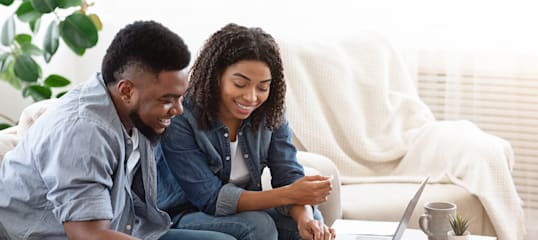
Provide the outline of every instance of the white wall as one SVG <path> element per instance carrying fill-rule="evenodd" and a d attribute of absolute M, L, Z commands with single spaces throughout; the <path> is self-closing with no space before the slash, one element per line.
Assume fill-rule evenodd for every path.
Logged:
<path fill-rule="evenodd" d="M 79 58 L 62 46 L 50 65 L 44 70 L 45 74 L 57 72 L 69 77 L 74 81 L 83 81 L 94 71 L 99 69 L 101 57 L 116 31 L 126 24 L 138 19 L 153 19 L 161 22 L 183 37 L 195 55 L 205 39 L 212 33 L 227 23 L 232 22 L 248 26 L 260 26 L 276 37 L 314 37 L 323 35 L 347 33 L 366 28 L 383 32 L 403 47 L 440 48 L 464 49 L 473 51 L 482 49 L 538 53 L 538 39 L 535 24 L 537 19 L 534 15 L 535 5 L 530 1 L 462 0 L 447 1 L 439 0 L 378 0 L 374 1 L 364 0 L 231 0 L 223 1 L 213 0 L 163 0 L 143 1 L 95 0 L 95 5 L 89 10 L 101 16 L 104 27 L 97 47 L 88 51 L 84 57 Z M 16 119 L 23 107 L 32 101 L 19 99 L 19 94 L 4 83 L 0 83 L 0 111 Z M 14 11 L 14 7 L 8 8 L 1 6 L 0 11 L 0 22 L 3 23 L 7 16 Z M 40 33 L 43 34 L 46 24 Z"/>

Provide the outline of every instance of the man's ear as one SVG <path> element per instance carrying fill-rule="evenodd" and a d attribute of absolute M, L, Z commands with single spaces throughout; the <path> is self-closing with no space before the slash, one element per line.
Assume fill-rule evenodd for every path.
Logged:
<path fill-rule="evenodd" d="M 124 103 L 129 104 L 131 101 L 135 90 L 134 85 L 131 81 L 126 79 L 121 79 L 117 84 L 117 88 L 121 99 Z"/>

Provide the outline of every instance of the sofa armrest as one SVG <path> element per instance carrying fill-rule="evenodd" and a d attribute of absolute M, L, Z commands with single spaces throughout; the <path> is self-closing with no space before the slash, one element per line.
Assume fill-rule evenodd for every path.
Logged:
<path fill-rule="evenodd" d="M 342 211 L 340 193 L 341 182 L 340 179 L 340 175 L 336 167 L 332 161 L 324 156 L 313 153 L 298 151 L 297 158 L 300 163 L 304 166 L 305 175 L 314 175 L 333 176 L 332 185 L 333 189 L 327 201 L 318 206 L 324 217 L 325 225 L 331 226 L 334 221 L 342 217 Z M 266 168 L 262 174 L 262 189 L 271 189 L 271 178 L 270 171 Z"/>
<path fill-rule="evenodd" d="M 333 176 L 332 185 L 333 189 L 327 201 L 319 206 L 320 210 L 323 214 L 325 222 L 329 227 L 337 219 L 342 218 L 341 195 L 340 190 L 341 184 L 340 175 L 334 163 L 328 158 L 324 156 L 318 154 L 307 152 L 302 151 L 298 151 L 297 157 L 299 162 L 306 168 L 312 168 L 318 171 L 320 175 L 329 176 Z"/>

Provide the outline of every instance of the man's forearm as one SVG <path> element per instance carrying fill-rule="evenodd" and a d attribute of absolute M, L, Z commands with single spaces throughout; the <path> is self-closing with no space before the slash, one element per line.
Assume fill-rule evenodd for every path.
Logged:
<path fill-rule="evenodd" d="M 69 240 L 77 240 L 81 239 L 86 240 L 96 240 L 109 239 L 130 240 L 138 239 L 136 238 L 120 232 L 109 229 L 110 225 L 109 220 L 95 220 L 93 221 L 72 221 L 64 223 L 64 229 Z"/>
<path fill-rule="evenodd" d="M 294 205 L 290 208 L 289 212 L 290 216 L 298 223 L 307 221 L 313 219 L 313 213 L 311 205 Z"/>

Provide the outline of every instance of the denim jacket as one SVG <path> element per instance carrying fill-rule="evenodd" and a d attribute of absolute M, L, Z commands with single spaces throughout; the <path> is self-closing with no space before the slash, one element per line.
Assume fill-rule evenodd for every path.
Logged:
<path fill-rule="evenodd" d="M 184 113 L 174 118 L 171 125 L 161 140 L 162 154 L 158 153 L 158 206 L 170 214 L 172 218 L 176 220 L 185 212 L 200 211 L 217 216 L 228 215 L 236 213 L 237 204 L 241 193 L 246 190 L 253 191 L 261 191 L 261 173 L 265 167 L 269 167 L 272 177 L 271 184 L 273 188 L 289 185 L 304 176 L 303 168 L 296 159 L 296 149 L 291 142 L 291 133 L 286 119 L 279 127 L 272 131 L 267 128 L 263 120 L 257 128 L 253 129 L 249 119 L 245 120 L 238 131 L 238 145 L 241 149 L 250 177 L 248 183 L 243 186 L 237 186 L 229 182 L 231 167 L 231 159 L 229 135 L 229 130 L 221 121 L 215 121 L 209 130 L 201 130 L 198 125 L 196 117 L 196 109 L 187 98 L 184 102 Z M 278 209 L 287 215 L 287 206 Z"/>

